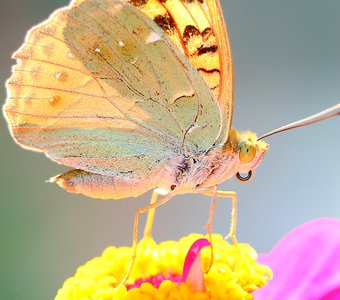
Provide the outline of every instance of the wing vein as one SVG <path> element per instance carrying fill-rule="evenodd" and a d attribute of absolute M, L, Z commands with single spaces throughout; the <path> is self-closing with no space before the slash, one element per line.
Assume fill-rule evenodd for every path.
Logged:
<path fill-rule="evenodd" d="M 178 120 L 170 109 L 166 102 L 165 103 L 161 102 L 157 102 L 164 108 L 165 108 L 177 125 L 179 130 L 183 132 L 181 128 L 180 122 Z M 99 9 L 110 18 L 114 20 L 114 22 L 118 22 L 117 19 L 106 11 L 91 0 L 89 0 L 93 5 Z M 144 58 L 148 61 L 148 65 L 152 68 L 153 71 L 152 74 L 156 74 L 156 70 L 154 68 L 152 63 L 149 58 L 146 54 L 144 50 L 141 48 L 141 53 L 143 53 Z M 158 84 L 158 91 L 163 95 L 163 99 L 165 98 L 164 94 L 161 88 L 161 84 L 159 80 L 159 79 L 154 76 L 155 79 Z M 81 9 L 83 12 L 91 18 L 94 18 L 86 12 Z M 128 33 L 128 29 L 122 24 L 121 25 Z M 139 42 L 133 35 L 133 39 L 138 43 Z M 114 51 L 111 46 L 109 47 Z M 97 22 L 95 19 L 93 21 Z M 118 57 L 120 60 L 119 56 Z"/>
<path fill-rule="evenodd" d="M 37 88 L 47 90 L 51 90 L 68 93 L 72 94 L 76 94 L 80 95 L 87 96 L 104 99 L 108 99 L 100 95 L 93 94 L 76 91 L 76 92 L 74 91 L 60 88 L 52 87 L 47 87 L 35 85 L 25 84 L 13 82 L 9 82 L 8 84 L 10 85 L 27 87 L 30 88 Z"/>
<path fill-rule="evenodd" d="M 174 137 L 167 134 L 162 133 L 151 126 L 148 126 L 133 118 L 124 110 L 111 99 L 113 98 L 106 96 L 108 97 L 96 96 L 98 97 L 106 100 L 124 115 L 131 120 L 131 121 L 149 131 L 152 132 L 158 136 L 163 140 L 165 140 L 173 145 L 180 145 L 180 142 Z M 40 32 L 63 43 L 67 46 L 69 47 L 71 45 L 66 44 L 66 42 L 56 37 L 45 32 Z M 97 83 L 100 87 L 102 91 L 106 94 L 105 90 L 95 77 L 91 74 L 91 76 Z M 73 45 L 74 46 L 73 51 L 77 50 L 80 54 L 80 51 Z M 29 87 L 33 87 L 35 86 L 31 86 Z M 48 89 L 50 88 L 45 88 Z"/>

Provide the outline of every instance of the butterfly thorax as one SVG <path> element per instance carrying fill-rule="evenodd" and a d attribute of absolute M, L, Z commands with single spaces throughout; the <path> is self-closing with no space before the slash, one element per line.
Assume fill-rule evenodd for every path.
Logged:
<path fill-rule="evenodd" d="M 211 188 L 230 178 L 238 173 L 246 173 L 250 170 L 254 170 L 260 163 L 264 154 L 268 150 L 269 145 L 262 141 L 258 141 L 255 133 L 248 131 L 240 133 L 231 128 L 227 142 L 221 146 L 214 146 L 206 152 L 196 155 L 182 155 L 170 161 L 166 169 L 165 176 L 162 176 L 160 187 L 167 190 L 177 190 L 178 193 L 199 192 L 203 189 Z"/>

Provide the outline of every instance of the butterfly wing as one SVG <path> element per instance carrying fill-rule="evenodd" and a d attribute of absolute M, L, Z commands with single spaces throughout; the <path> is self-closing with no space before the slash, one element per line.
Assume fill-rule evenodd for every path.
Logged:
<path fill-rule="evenodd" d="M 206 0 L 207 9 L 209 13 L 212 26 L 217 37 L 219 51 L 220 71 L 220 84 L 218 100 L 223 114 L 223 124 L 219 139 L 219 142 L 224 144 L 227 140 L 228 134 L 232 121 L 234 92 L 232 54 L 226 25 L 222 9 L 219 0 Z"/>
<path fill-rule="evenodd" d="M 125 1 L 113 0 L 84 0 L 72 2 L 70 6 L 55 13 L 44 23 L 37 26 L 30 31 L 23 46 L 13 55 L 18 61 L 7 84 L 9 96 L 4 109 L 10 124 L 13 136 L 21 146 L 35 149 L 43 152 L 54 161 L 86 171 L 109 176 L 126 176 L 141 178 L 145 177 L 171 157 L 178 155 L 180 148 L 192 153 L 205 151 L 213 145 L 219 136 L 221 125 L 220 110 L 210 90 L 199 75 L 165 33 L 140 11 Z"/>
<path fill-rule="evenodd" d="M 128 0 L 147 15 L 165 31 L 176 45 L 188 59 L 193 66 L 198 71 L 212 91 L 216 100 L 220 106 L 223 116 L 222 121 L 223 121 L 222 130 L 217 144 L 224 144 L 228 136 L 228 132 L 231 124 L 233 104 L 233 81 L 232 60 L 230 47 L 227 30 L 224 20 L 222 10 L 218 0 L 194 0 L 190 1 L 180 0 L 169 0 L 165 1 L 153 0 Z"/>

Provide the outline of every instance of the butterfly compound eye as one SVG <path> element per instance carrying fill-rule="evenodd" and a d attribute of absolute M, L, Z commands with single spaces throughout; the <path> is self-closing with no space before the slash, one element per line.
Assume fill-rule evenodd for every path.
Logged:
<path fill-rule="evenodd" d="M 255 158 L 256 152 L 256 146 L 254 146 L 251 142 L 247 141 L 242 141 L 239 148 L 239 158 L 241 163 L 250 163 Z"/>

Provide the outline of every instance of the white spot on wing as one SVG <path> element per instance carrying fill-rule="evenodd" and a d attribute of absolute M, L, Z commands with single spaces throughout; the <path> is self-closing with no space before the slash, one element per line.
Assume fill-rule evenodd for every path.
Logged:
<path fill-rule="evenodd" d="M 146 43 L 153 43 L 158 41 L 162 39 L 161 38 L 156 32 L 151 32 L 147 38 L 146 41 Z"/>
<path fill-rule="evenodd" d="M 118 41 L 118 45 L 121 47 L 123 47 L 125 45 L 123 41 Z"/>
<path fill-rule="evenodd" d="M 73 56 L 72 52 L 68 52 L 67 55 L 67 57 L 71 59 L 74 58 L 74 54 Z"/>
<path fill-rule="evenodd" d="M 201 128 L 203 127 L 195 123 L 191 125 L 190 126 L 187 131 L 188 134 L 192 133 L 195 129 Z"/>
<path fill-rule="evenodd" d="M 100 48 L 95 48 L 95 52 L 97 53 L 100 53 Z"/>
<path fill-rule="evenodd" d="M 168 102 L 171 106 L 172 105 L 178 100 L 186 97 L 193 97 L 195 95 L 195 91 L 193 90 L 188 90 L 186 91 L 181 91 L 174 95 L 173 96 L 171 99 L 170 98 Z"/>

